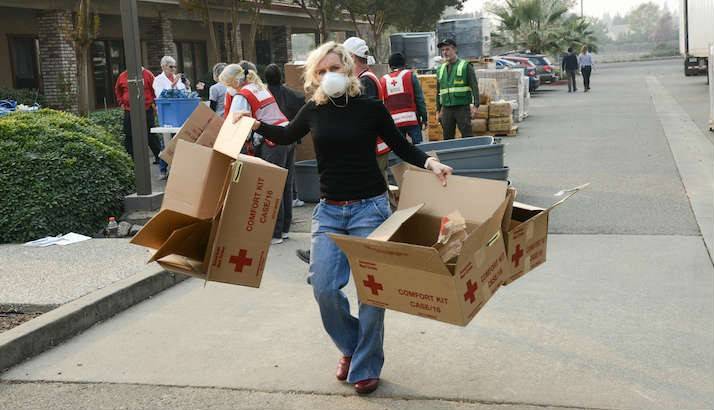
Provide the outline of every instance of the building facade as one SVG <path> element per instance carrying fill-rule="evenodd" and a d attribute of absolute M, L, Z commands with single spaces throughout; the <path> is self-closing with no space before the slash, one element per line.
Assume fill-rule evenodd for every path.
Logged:
<path fill-rule="evenodd" d="M 0 0 L 0 87 L 36 89 L 46 96 L 47 106 L 75 111 L 77 107 L 77 72 L 77 60 L 71 40 L 78 0 Z M 227 60 L 224 30 L 230 30 L 231 13 L 226 1 L 210 0 L 210 14 L 216 39 L 216 48 L 211 41 L 208 27 L 200 12 L 187 10 L 181 7 L 178 0 L 138 0 L 142 64 L 157 75 L 160 71 L 159 63 L 162 56 L 171 54 L 177 61 L 178 71 L 184 73 L 193 83 L 210 78 L 210 68 L 215 62 Z M 271 6 L 261 11 L 254 44 L 246 44 L 251 28 L 249 14 L 241 12 L 238 20 L 243 55 L 253 54 L 259 67 L 270 63 L 283 64 L 293 60 L 293 39 L 299 45 L 316 44 L 318 38 L 315 26 L 307 14 L 297 6 L 287 3 L 273 2 Z M 93 0 L 93 13 L 99 16 L 99 31 L 91 46 L 89 57 L 90 83 L 88 91 L 90 106 L 96 109 L 116 106 L 113 89 L 116 78 L 125 68 L 125 64 L 119 0 Z M 336 39 L 342 39 L 353 30 L 350 22 L 333 22 L 330 28 Z"/>

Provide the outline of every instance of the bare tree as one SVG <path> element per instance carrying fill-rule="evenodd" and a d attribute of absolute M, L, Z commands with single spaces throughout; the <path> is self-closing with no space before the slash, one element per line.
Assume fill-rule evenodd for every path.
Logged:
<path fill-rule="evenodd" d="M 79 0 L 74 27 L 67 33 L 75 52 L 77 61 L 78 106 L 78 111 L 80 115 L 86 115 L 89 111 L 89 51 L 92 44 L 99 32 L 100 20 L 98 14 L 91 14 L 91 0 Z"/>

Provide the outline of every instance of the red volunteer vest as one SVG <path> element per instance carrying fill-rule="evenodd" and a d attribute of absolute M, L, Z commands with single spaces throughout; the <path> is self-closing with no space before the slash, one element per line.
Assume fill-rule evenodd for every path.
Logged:
<path fill-rule="evenodd" d="M 401 69 L 385 75 L 379 80 L 385 93 L 385 98 L 384 102 L 386 107 L 390 113 L 397 127 L 405 127 L 407 126 L 420 125 L 417 118 L 415 98 L 413 83 L 413 76 L 411 70 Z"/>
<path fill-rule="evenodd" d="M 384 101 L 384 90 L 380 83 L 379 78 L 375 74 L 368 70 L 365 70 L 358 76 L 359 78 L 366 77 L 372 80 L 375 84 L 376 88 L 378 91 L 378 98 L 380 101 Z M 376 150 L 377 155 L 382 155 L 390 152 L 391 149 L 378 135 L 377 139 Z"/>

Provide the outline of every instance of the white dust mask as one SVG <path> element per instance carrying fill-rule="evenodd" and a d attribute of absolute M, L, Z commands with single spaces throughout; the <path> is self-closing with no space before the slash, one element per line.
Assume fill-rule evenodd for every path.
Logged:
<path fill-rule="evenodd" d="M 339 97 L 345 94 L 347 89 L 348 83 L 349 82 L 348 78 L 345 74 L 336 72 L 328 72 L 323 75 L 321 82 L 321 87 L 324 93 L 330 97 L 334 98 Z"/>

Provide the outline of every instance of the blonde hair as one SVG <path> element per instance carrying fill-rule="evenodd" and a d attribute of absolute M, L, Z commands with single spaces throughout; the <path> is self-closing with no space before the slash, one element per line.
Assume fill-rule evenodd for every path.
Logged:
<path fill-rule="evenodd" d="M 257 73 L 255 65 L 247 61 L 242 61 L 237 64 L 229 64 L 223 69 L 219 76 L 219 81 L 223 84 L 238 90 L 243 86 L 248 83 L 256 85 L 261 90 L 267 89 Z"/>
<path fill-rule="evenodd" d="M 581 54 L 585 54 L 589 51 L 589 47 L 587 45 L 583 45 L 581 49 Z"/>
<path fill-rule="evenodd" d="M 351 56 L 344 47 L 340 44 L 331 41 L 323 44 L 309 54 L 305 64 L 304 77 L 304 88 L 306 93 L 312 95 L 311 100 L 318 105 L 324 104 L 328 102 L 329 98 L 321 89 L 319 76 L 317 72 L 317 68 L 319 64 L 328 54 L 333 53 L 338 56 L 343 66 L 349 81 L 347 92 L 348 96 L 353 97 L 361 94 L 361 86 L 359 81 L 353 72 L 354 62 Z"/>

